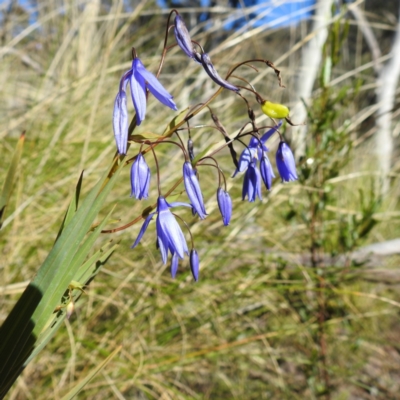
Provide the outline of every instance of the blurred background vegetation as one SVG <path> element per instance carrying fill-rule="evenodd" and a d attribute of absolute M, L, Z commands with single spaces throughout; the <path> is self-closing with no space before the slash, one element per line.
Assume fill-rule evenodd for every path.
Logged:
<path fill-rule="evenodd" d="M 240 70 L 270 101 L 286 103 L 292 109 L 291 118 L 295 123 L 307 122 L 306 128 L 288 126 L 283 129 L 297 156 L 299 181 L 282 185 L 277 178 L 270 193 L 263 192 L 263 201 L 241 202 L 241 176 L 227 181 L 234 205 L 230 227 L 223 226 L 216 201 L 216 171 L 201 170 L 201 183 L 209 216 L 201 222 L 185 211 L 178 211 L 190 225 L 200 257 L 200 282 L 193 283 L 187 260 L 180 264 L 177 278 L 172 280 L 155 247 L 153 223 L 138 249 L 130 249 L 141 225 L 100 237 L 99 246 L 111 240 L 120 246 L 74 307 L 75 311 L 40 355 L 30 363 L 8 394 L 8 399 L 61 398 L 120 345 L 122 349 L 77 397 L 84 399 L 396 399 L 400 398 L 399 295 L 400 212 L 399 205 L 399 91 L 396 79 L 386 84 L 385 78 L 397 75 L 390 69 L 395 50 L 399 16 L 399 1 L 357 1 L 341 8 L 336 0 L 321 26 L 313 5 L 309 17 L 290 25 L 252 23 L 260 4 L 238 9 L 222 0 L 205 7 L 195 1 L 179 6 L 194 39 L 202 44 L 223 76 L 234 63 L 257 57 L 272 60 L 281 71 L 286 89 L 279 88 L 272 71 L 245 69 Z M 148 69 L 155 72 L 159 62 L 168 11 L 151 1 L 85 0 L 47 0 L 35 2 L 1 2 L 0 61 L 0 183 L 4 181 L 20 133 L 27 133 L 17 181 L 0 230 L 0 318 L 2 322 L 51 249 L 81 171 L 84 170 L 84 193 L 90 189 L 107 167 L 115 152 L 111 123 L 112 108 L 121 74 L 129 68 L 132 45 Z M 179 110 L 203 101 L 215 92 L 216 86 L 199 67 L 175 47 L 169 53 L 160 80 L 174 96 Z M 125 168 L 107 203 L 116 206 L 108 230 L 135 219 L 158 195 L 153 181 L 151 198 L 141 203 L 130 198 L 129 168 Z M 246 109 L 238 97 L 225 92 L 210 106 L 232 138 L 248 118 Z M 169 188 L 181 174 L 181 154 L 171 145 L 158 146 L 163 187 Z M 162 133 L 171 118 L 171 112 L 150 99 L 147 117 L 138 132 Z M 192 130 L 196 154 L 221 141 L 218 131 L 207 126 Z M 380 102 L 382 87 L 392 87 L 394 103 L 383 113 Z M 228 152 L 224 151 L 217 158 L 227 175 L 235 170 Z M 382 115 L 390 115 L 390 136 L 380 139 Z M 314 38 L 322 38 L 317 56 L 305 58 Z M 195 118 L 194 125 L 211 125 L 209 114 L 204 112 Z M 300 83 L 312 76 L 310 95 L 299 93 Z M 259 125 L 271 124 L 253 102 Z M 379 144 L 392 146 L 383 156 L 389 166 L 383 167 Z M 226 25 L 235 16 L 242 19 L 238 26 Z M 271 161 L 279 141 L 271 141 Z"/>

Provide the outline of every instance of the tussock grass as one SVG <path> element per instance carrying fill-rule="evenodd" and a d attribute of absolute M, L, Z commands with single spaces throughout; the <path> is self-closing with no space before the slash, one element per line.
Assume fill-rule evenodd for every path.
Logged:
<path fill-rule="evenodd" d="M 76 305 L 75 313 L 35 361 L 30 363 L 9 394 L 8 399 L 60 398 L 121 344 L 122 350 L 87 387 L 79 398 L 102 399 L 295 399 L 314 398 L 312 377 L 317 377 L 318 347 L 314 337 L 319 326 L 313 305 L 316 301 L 315 273 L 297 256 L 308 252 L 310 232 L 300 218 L 290 219 L 287 215 L 292 205 L 305 206 L 308 187 L 278 184 L 260 203 L 241 202 L 241 178 L 227 181 L 235 205 L 231 226 L 223 227 L 216 204 L 216 171 L 200 170 L 208 216 L 205 222 L 191 217 L 187 211 L 178 211 L 190 225 L 201 260 L 200 282 L 193 284 L 187 261 L 181 262 L 177 279 L 171 281 L 167 267 L 162 265 L 154 241 L 155 227 L 151 224 L 139 248 L 129 249 L 141 226 L 100 238 L 101 243 L 111 240 L 119 242 L 119 249 Z M 0 321 L 4 320 L 21 290 L 18 284 L 31 278 L 51 248 L 80 172 L 84 168 L 84 192 L 94 184 L 115 152 L 110 116 L 120 76 L 130 65 L 130 47 L 134 45 L 149 70 L 157 70 L 166 18 L 153 2 L 139 1 L 132 12 L 127 13 L 122 1 L 63 2 L 47 1 L 37 7 L 37 23 L 30 25 L 26 14 L 10 14 L 0 53 L 0 98 L 1 178 L 5 175 L 17 137 L 25 129 L 27 137 L 19 178 L 1 234 L 0 280 L 5 288 L 0 298 Z M 329 317 L 325 323 L 327 347 L 327 366 L 333 387 L 332 398 L 396 398 L 399 392 L 398 321 L 399 298 L 397 285 L 369 282 L 357 271 L 350 278 L 325 287 Z M 279 88 L 271 71 L 243 69 L 242 74 L 275 101 L 293 104 L 299 100 L 293 90 L 301 48 L 305 43 L 306 23 L 296 28 L 273 30 L 253 28 L 241 33 L 221 32 L 220 28 L 228 13 L 215 14 L 213 27 L 206 24 L 193 28 L 196 40 L 205 44 L 222 76 L 231 63 L 253 57 L 269 58 L 281 69 L 287 90 Z M 340 218 L 360 212 L 356 188 L 369 190 L 373 177 L 367 140 L 353 150 L 352 159 L 332 185 L 338 202 L 323 226 L 328 236 L 338 231 Z M 215 85 L 200 68 L 175 49 L 170 51 L 161 80 L 174 95 L 179 109 L 203 101 L 215 91 Z M 116 203 L 111 229 L 139 216 L 157 195 L 154 181 L 149 201 L 138 202 L 130 198 L 129 171 L 127 167 L 107 202 L 106 212 Z M 372 93 L 374 81 L 371 69 L 362 69 L 371 62 L 359 41 L 355 58 L 348 42 L 349 50 L 332 80 L 338 88 L 355 76 L 365 78 L 361 93 Z M 364 242 L 374 242 L 399 236 L 397 191 L 395 187 L 378 211 L 385 222 L 373 230 Z M 246 119 L 246 109 L 238 98 L 224 92 L 211 106 L 232 136 Z M 372 134 L 368 108 L 372 104 L 360 96 L 338 123 L 352 123 L 355 141 Z M 182 160 L 179 151 L 168 145 L 158 146 L 162 184 L 166 189 L 180 177 Z M 137 132 L 161 132 L 172 117 L 170 111 L 150 99 L 146 121 Z M 192 130 L 196 152 L 223 143 L 217 131 L 206 127 Z M 218 159 L 227 175 L 234 170 L 227 151 Z M 195 118 L 198 125 L 209 124 L 210 117 L 205 112 Z M 259 117 L 258 124 L 268 124 L 266 117 Z M 398 259 L 392 259 L 389 266 L 398 267 Z M 350 34 L 359 35 L 356 26 Z"/>

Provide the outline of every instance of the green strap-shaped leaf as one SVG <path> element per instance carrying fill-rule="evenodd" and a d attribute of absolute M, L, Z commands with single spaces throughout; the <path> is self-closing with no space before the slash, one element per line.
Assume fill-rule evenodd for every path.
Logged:
<path fill-rule="evenodd" d="M 93 233 L 89 235 L 88 241 L 81 245 L 84 238 L 92 225 L 106 198 L 115 183 L 123 164 L 121 162 L 118 167 L 112 166 L 116 173 L 108 180 L 109 170 L 89 193 L 78 210 L 64 229 L 34 279 L 24 292 L 0 329 L 0 358 L 2 362 L 0 366 L 0 396 L 5 393 L 23 368 L 25 361 L 30 355 L 40 334 L 45 327 L 52 312 L 59 303 L 64 292 L 73 278 L 92 247 L 89 243 L 95 240 Z"/>
<path fill-rule="evenodd" d="M 115 250 L 118 245 L 114 245 L 108 248 L 108 245 L 99 250 L 82 265 L 75 279 L 82 283 L 85 285 L 100 271 L 102 266 L 104 265 Z M 59 311 L 56 315 L 52 313 L 46 325 L 48 327 L 42 332 L 38 338 L 34 349 L 29 357 L 25 362 L 25 366 L 44 348 L 57 331 L 66 315 L 66 311 L 65 308 Z M 77 293 L 76 299 L 81 295 L 81 293 Z M 76 301 L 75 296 L 73 301 Z"/>
<path fill-rule="evenodd" d="M 61 226 L 56 240 L 58 239 L 61 234 L 63 230 L 68 224 L 71 220 L 75 214 L 78 208 L 80 194 L 82 185 L 83 177 L 83 172 L 82 172 L 78 180 L 77 186 L 76 187 L 75 194 L 72 199 L 70 203 Z"/>

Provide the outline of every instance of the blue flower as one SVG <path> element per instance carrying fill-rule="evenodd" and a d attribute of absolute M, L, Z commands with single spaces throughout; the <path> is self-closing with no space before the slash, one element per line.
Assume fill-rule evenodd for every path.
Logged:
<path fill-rule="evenodd" d="M 260 172 L 256 166 L 256 164 L 253 160 L 249 165 L 244 177 L 243 187 L 242 194 L 243 201 L 247 195 L 249 202 L 254 202 L 257 196 L 262 200 L 261 191 L 261 177 Z"/>
<path fill-rule="evenodd" d="M 244 149 L 239 158 L 238 166 L 236 170 L 233 175 L 234 178 L 238 172 L 244 172 L 248 167 L 251 162 L 255 159 L 262 159 L 263 153 L 269 151 L 267 147 L 265 146 L 265 142 L 273 135 L 282 124 L 281 120 L 277 125 L 266 132 L 258 140 L 256 137 L 252 136 L 247 147 Z"/>
<path fill-rule="evenodd" d="M 193 248 L 190 252 L 190 266 L 193 277 L 196 282 L 198 281 L 199 277 L 199 259 L 197 251 L 194 249 Z"/>
<path fill-rule="evenodd" d="M 131 189 L 132 187 L 131 197 L 135 196 L 134 197 L 139 200 L 143 198 L 148 198 L 149 185 L 150 181 L 150 170 L 142 154 L 143 153 L 139 153 L 132 165 L 131 170 Z"/>
<path fill-rule="evenodd" d="M 180 227 L 173 215 L 169 209 L 175 206 L 184 206 L 191 207 L 187 204 L 178 202 L 169 204 L 164 197 L 160 196 L 157 201 L 157 208 L 156 212 L 149 214 L 145 220 L 142 226 L 138 236 L 132 247 L 133 249 L 137 246 L 144 234 L 154 214 L 158 213 L 156 223 L 157 241 L 162 257 L 163 263 L 166 264 L 168 256 L 168 252 L 171 252 L 173 257 L 183 259 L 185 253 L 189 254 L 187 246 L 186 240 Z M 172 266 L 175 266 L 176 261 L 174 258 Z"/>
<path fill-rule="evenodd" d="M 154 75 L 147 70 L 142 63 L 139 58 L 135 58 L 132 63 L 131 73 L 129 79 L 132 99 L 136 112 L 136 121 L 138 126 L 145 119 L 146 107 L 146 88 L 148 88 L 153 95 L 163 104 L 176 111 L 177 111 L 177 108 L 172 96 L 161 84 Z"/>
<path fill-rule="evenodd" d="M 194 54 L 193 46 L 190 35 L 186 26 L 181 16 L 178 13 L 175 18 L 174 27 L 174 32 L 176 40 L 180 48 L 185 52 L 188 57 L 193 58 Z"/>
<path fill-rule="evenodd" d="M 260 164 L 260 171 L 262 179 L 268 191 L 269 190 L 270 190 L 272 186 L 272 179 L 276 177 L 275 176 L 273 172 L 272 166 L 266 154 L 267 153 L 264 153 L 261 159 Z"/>
<path fill-rule="evenodd" d="M 136 122 L 138 126 L 145 118 L 147 104 L 146 93 L 146 89 L 149 89 L 152 94 L 162 103 L 167 106 L 176 111 L 177 109 L 172 96 L 161 84 L 153 74 L 146 70 L 139 58 L 135 58 L 132 63 L 132 68 L 124 74 L 120 81 L 119 90 L 114 103 L 113 120 L 113 129 L 118 151 L 121 154 L 126 154 L 128 135 L 128 117 L 126 95 L 126 87 L 129 80 L 131 95 L 136 114 Z"/>
<path fill-rule="evenodd" d="M 194 171 L 190 162 L 186 161 L 183 166 L 183 172 L 184 184 L 187 194 L 194 210 L 202 220 L 207 216 L 205 208 L 203 198 L 198 180 L 196 176 L 195 169 Z"/>
<path fill-rule="evenodd" d="M 220 212 L 222 216 L 223 222 L 225 226 L 229 225 L 232 213 L 232 201 L 230 196 L 229 193 L 224 190 L 223 190 L 220 186 L 217 191 L 217 200 Z"/>
<path fill-rule="evenodd" d="M 276 162 L 279 173 L 282 179 L 282 182 L 286 182 L 293 181 L 298 179 L 296 171 L 296 167 L 294 157 L 292 152 L 290 148 L 286 142 L 280 141 L 276 155 Z"/>

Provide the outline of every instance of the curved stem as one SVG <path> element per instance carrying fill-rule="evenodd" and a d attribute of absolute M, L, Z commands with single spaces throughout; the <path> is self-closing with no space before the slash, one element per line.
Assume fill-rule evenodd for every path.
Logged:
<path fill-rule="evenodd" d="M 248 60 L 241 62 L 237 64 L 233 67 L 231 69 L 227 74 L 225 79 L 228 79 L 233 73 L 238 68 L 243 65 L 246 65 L 252 62 L 261 62 L 265 64 L 272 69 L 273 69 L 277 77 L 278 81 L 280 87 L 284 87 L 286 86 L 282 85 L 281 73 L 279 69 L 277 69 L 271 61 L 263 59 L 251 59 L 253 60 Z"/>

